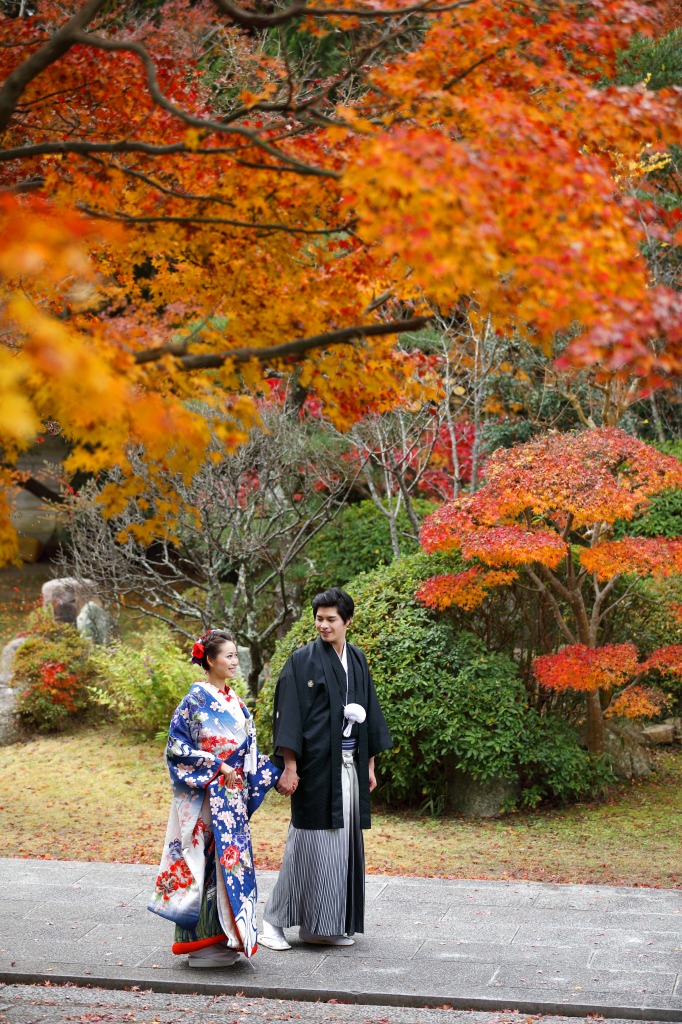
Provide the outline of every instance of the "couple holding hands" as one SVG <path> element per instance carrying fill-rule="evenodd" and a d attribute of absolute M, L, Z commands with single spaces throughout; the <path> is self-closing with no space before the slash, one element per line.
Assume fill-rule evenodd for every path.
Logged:
<path fill-rule="evenodd" d="M 311 602 L 318 639 L 296 650 L 286 662 L 276 686 L 273 713 L 273 760 L 259 753 L 252 716 L 229 684 L 239 671 L 236 644 L 228 632 L 213 629 L 193 645 L 192 661 L 205 671 L 205 679 L 193 685 L 172 716 L 166 753 L 173 795 L 162 859 L 149 909 L 175 922 L 174 954 L 186 954 L 191 967 L 231 966 L 243 955 L 251 958 L 259 943 L 277 951 L 291 948 L 283 929 L 298 927 L 301 942 L 330 945 L 352 945 L 352 935 L 364 927 L 364 851 L 362 829 L 370 827 L 370 793 L 376 785 L 374 756 L 392 745 L 364 654 L 345 639 L 355 609 L 352 598 L 337 587 L 318 594 Z M 248 821 L 272 786 L 291 800 L 291 817 L 280 874 L 265 909 L 262 929 L 258 932 L 256 920 L 257 891 Z"/>

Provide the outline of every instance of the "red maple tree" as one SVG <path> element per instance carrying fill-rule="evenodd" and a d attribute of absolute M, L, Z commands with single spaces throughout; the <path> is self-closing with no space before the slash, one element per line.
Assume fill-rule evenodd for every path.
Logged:
<path fill-rule="evenodd" d="M 585 694 L 589 750 L 598 754 L 604 749 L 605 713 L 650 717 L 661 705 L 660 695 L 639 682 L 649 671 L 680 677 L 682 673 L 682 646 L 662 647 L 640 665 L 634 644 L 605 644 L 605 626 L 638 579 L 682 574 L 682 539 L 613 537 L 613 525 L 618 519 L 630 520 L 646 508 L 649 497 L 669 488 L 682 486 L 682 463 L 618 429 L 604 428 L 575 434 L 548 435 L 516 447 L 496 452 L 488 462 L 486 484 L 476 493 L 445 504 L 427 519 L 422 530 L 422 544 L 427 551 L 459 550 L 468 564 L 459 573 L 431 577 L 418 591 L 419 598 L 429 606 L 442 609 L 453 605 L 470 611 L 483 603 L 491 589 L 512 584 L 521 577 L 549 602 L 566 647 L 535 659 L 533 670 L 540 684 L 557 690 L 570 689 Z"/>

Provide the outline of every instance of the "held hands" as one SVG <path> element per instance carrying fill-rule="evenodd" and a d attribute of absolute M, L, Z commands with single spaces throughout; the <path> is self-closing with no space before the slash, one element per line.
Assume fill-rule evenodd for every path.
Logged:
<path fill-rule="evenodd" d="M 222 762 L 220 769 L 220 774 L 224 775 L 226 788 L 236 788 L 238 781 L 238 775 L 235 769 L 231 767 L 225 762 Z"/>
<path fill-rule="evenodd" d="M 377 784 L 375 773 L 374 762 L 374 758 L 369 758 L 369 787 L 370 793 L 376 788 Z"/>
<path fill-rule="evenodd" d="M 292 796 L 297 787 L 299 779 L 296 769 L 296 765 L 286 767 L 276 786 L 277 792 L 284 796 Z"/>

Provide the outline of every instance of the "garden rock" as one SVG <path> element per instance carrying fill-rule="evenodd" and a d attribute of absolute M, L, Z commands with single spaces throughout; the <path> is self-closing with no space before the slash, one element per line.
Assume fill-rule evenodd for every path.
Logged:
<path fill-rule="evenodd" d="M 83 606 L 77 616 L 76 623 L 79 632 L 96 644 L 106 645 L 109 641 L 113 627 L 113 622 L 108 612 L 93 601 L 88 601 Z"/>
<path fill-rule="evenodd" d="M 648 745 L 670 744 L 675 742 L 675 727 L 674 722 L 665 723 L 649 726 L 642 730 L 642 737 L 644 742 Z"/>
<path fill-rule="evenodd" d="M 9 686 L 0 685 L 0 746 L 5 746 L 19 741 L 21 737 L 21 731 L 18 717 L 15 712 L 16 696 L 15 691 Z"/>
<path fill-rule="evenodd" d="M 611 757 L 615 774 L 619 777 L 628 779 L 637 778 L 644 778 L 650 775 L 653 769 L 650 752 L 641 744 L 637 731 L 627 726 L 619 727 L 611 724 L 605 735 L 605 750 Z"/>
<path fill-rule="evenodd" d="M 682 743 L 682 717 L 675 717 L 673 718 L 669 718 L 665 720 L 665 724 L 672 724 L 674 731 L 674 741 L 678 743 Z"/>
<path fill-rule="evenodd" d="M 15 713 L 16 695 L 10 684 L 13 676 L 13 668 L 16 652 L 26 641 L 26 637 L 17 637 L 4 646 L 0 655 L 0 746 L 7 745 L 18 741 L 21 737 L 21 732 L 18 718 Z"/>
<path fill-rule="evenodd" d="M 80 610 L 88 600 L 87 591 L 81 582 L 73 578 L 66 577 L 47 581 L 42 588 L 42 594 L 43 604 L 47 607 L 52 607 L 55 620 L 75 624 Z"/>
<path fill-rule="evenodd" d="M 456 769 L 451 772 L 448 782 L 448 809 L 470 818 L 493 818 L 503 814 L 505 806 L 513 803 L 518 794 L 518 786 L 515 781 L 502 778 L 495 778 L 484 780 L 475 778 L 467 772 Z"/>
<path fill-rule="evenodd" d="M 13 668 L 16 652 L 26 641 L 27 637 L 17 637 L 4 646 L 0 655 L 0 687 L 10 686 L 12 682 L 13 672 Z"/>

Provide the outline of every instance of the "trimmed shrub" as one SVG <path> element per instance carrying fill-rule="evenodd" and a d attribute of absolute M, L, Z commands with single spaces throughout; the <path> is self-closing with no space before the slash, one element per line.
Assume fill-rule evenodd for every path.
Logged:
<path fill-rule="evenodd" d="M 378 759 L 379 794 L 389 804 L 416 805 L 437 813 L 446 808 L 453 769 L 460 769 L 483 781 L 501 777 L 519 785 L 519 804 L 531 806 L 546 798 L 565 800 L 585 796 L 599 788 L 611 776 L 604 762 L 592 760 L 580 747 L 576 733 L 565 722 L 541 715 L 529 706 L 526 691 L 514 663 L 504 654 L 491 653 L 477 636 L 458 631 L 450 618 L 430 612 L 413 598 L 417 586 L 430 575 L 458 569 L 457 556 L 415 554 L 358 577 L 346 586 L 356 602 L 356 612 L 348 637 L 365 651 L 394 742 L 393 748 Z M 276 649 L 271 665 L 271 676 L 258 697 L 257 714 L 260 743 L 265 747 L 271 744 L 271 710 L 275 681 L 287 657 L 297 647 L 316 636 L 311 615 L 298 622 Z"/>
<path fill-rule="evenodd" d="M 91 703 L 89 685 L 94 677 L 94 666 L 92 660 L 92 646 L 73 625 L 55 620 L 51 610 L 41 607 L 30 616 L 26 629 L 29 638 L 17 651 L 14 664 L 13 685 L 18 688 L 17 711 L 22 721 L 26 726 L 39 732 L 50 732 L 62 730 L 85 713 Z"/>

